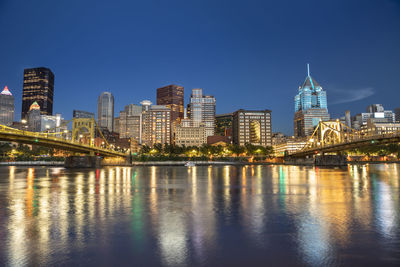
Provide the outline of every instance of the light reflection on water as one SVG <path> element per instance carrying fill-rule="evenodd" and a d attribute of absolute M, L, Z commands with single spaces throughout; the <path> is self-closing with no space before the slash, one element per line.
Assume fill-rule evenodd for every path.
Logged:
<path fill-rule="evenodd" d="M 94 170 L 66 170 L 62 168 L 44 168 L 0 167 L 0 265 L 20 266 L 27 265 L 113 265 L 160 265 L 173 266 L 196 265 L 238 265 L 246 263 L 263 266 L 267 263 L 274 265 L 320 265 L 395 264 L 400 263 L 400 248 L 399 165 L 393 164 L 376 165 L 350 165 L 346 168 L 327 169 L 312 167 L 284 166 L 230 166 L 162 167 L 106 168 Z"/>

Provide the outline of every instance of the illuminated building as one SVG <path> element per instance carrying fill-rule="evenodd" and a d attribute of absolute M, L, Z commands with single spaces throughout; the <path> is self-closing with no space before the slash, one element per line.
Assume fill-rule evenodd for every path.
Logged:
<path fill-rule="evenodd" d="M 164 105 L 169 108 L 170 108 L 171 112 L 171 122 L 180 121 L 184 116 L 184 87 L 175 85 L 167 85 L 169 86 L 162 87 L 157 89 L 157 105 Z"/>
<path fill-rule="evenodd" d="M 98 107 L 97 120 L 99 127 L 104 128 L 111 132 L 113 131 L 114 127 L 114 99 L 113 95 L 109 92 L 103 92 L 98 98 Z"/>
<path fill-rule="evenodd" d="M 309 136 L 313 134 L 314 128 L 318 125 L 319 121 L 326 121 L 330 119 L 327 107 L 327 99 L 326 92 L 322 88 L 310 75 L 309 67 L 307 64 L 308 70 L 308 74 L 303 84 L 299 88 L 299 93 L 294 97 L 295 103 L 294 130 L 294 134 L 296 137 L 300 137 Z"/>
<path fill-rule="evenodd" d="M 41 114 L 40 107 L 37 102 L 34 102 L 30 107 L 30 108 L 27 115 L 28 117 L 28 128 L 30 131 L 39 132 L 41 128 Z"/>
<path fill-rule="evenodd" d="M 63 119 L 61 116 L 61 114 L 57 114 L 53 116 L 51 115 L 41 115 L 40 118 L 40 131 L 43 132 L 47 131 L 52 132 L 60 132 L 60 129 L 57 127 L 60 127 Z"/>
<path fill-rule="evenodd" d="M 33 103 L 36 102 L 39 104 L 41 113 L 43 115 L 53 115 L 53 105 L 54 83 L 54 75 L 50 69 L 42 67 L 38 68 L 24 69 L 23 93 L 22 100 L 22 108 L 21 119 L 27 119 L 27 115 L 30 108 Z"/>
<path fill-rule="evenodd" d="M 380 122 L 375 120 L 369 119 L 366 125 L 361 128 L 361 132 L 362 132 L 367 135 L 374 135 L 389 134 L 393 133 L 400 132 L 400 123 L 384 122 Z"/>
<path fill-rule="evenodd" d="M 255 145 L 271 146 L 272 142 L 271 137 L 271 110 L 245 110 L 241 109 L 233 113 L 233 143 L 239 145 L 244 145 L 247 143 Z"/>
<path fill-rule="evenodd" d="M 203 124 L 201 124 L 197 126 L 185 126 L 185 124 L 181 124 L 176 126 L 175 131 L 175 144 L 181 146 L 183 145 L 188 146 L 200 146 L 206 143 L 205 128 Z"/>
<path fill-rule="evenodd" d="M 15 108 L 14 103 L 14 98 L 12 94 L 9 90 L 7 86 L 6 86 L 0 94 L 0 124 L 8 126 L 12 125 L 14 118 L 14 112 Z"/>
<path fill-rule="evenodd" d="M 145 145 L 152 146 L 157 143 L 164 144 L 171 144 L 171 110 L 167 107 L 163 105 L 151 105 L 151 101 L 141 101 L 143 111 L 142 116 L 142 134 L 141 143 Z"/>
<path fill-rule="evenodd" d="M 202 123 L 204 124 L 206 132 L 206 136 L 214 135 L 215 129 L 215 109 L 216 105 L 214 96 L 204 95 L 201 88 L 192 89 L 192 92 L 188 106 L 188 113 L 191 120 L 194 126 L 198 126 Z"/>
<path fill-rule="evenodd" d="M 308 141 L 303 138 L 304 139 L 292 138 L 285 138 L 287 139 L 279 143 L 274 144 L 273 146 L 273 150 L 275 154 L 275 156 L 283 156 L 287 153 L 292 153 L 296 151 L 301 150 L 306 144 L 307 142 Z"/>
<path fill-rule="evenodd" d="M 116 131 L 120 133 L 120 138 L 133 138 L 138 141 L 140 140 L 141 133 L 142 111 L 142 107 L 139 105 L 132 104 L 125 106 L 124 110 L 120 112 L 119 121 L 119 127 Z"/>

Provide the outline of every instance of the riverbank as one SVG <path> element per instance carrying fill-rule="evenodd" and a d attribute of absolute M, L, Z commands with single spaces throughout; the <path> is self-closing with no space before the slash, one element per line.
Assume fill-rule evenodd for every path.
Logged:
<path fill-rule="evenodd" d="M 0 166 L 61 166 L 63 167 L 64 165 L 64 161 L 15 161 L 13 162 L 0 162 Z"/>
<path fill-rule="evenodd" d="M 307 162 L 302 163 L 278 162 L 241 162 L 219 161 L 194 161 L 195 165 L 200 166 L 215 165 L 219 166 L 224 165 L 237 165 L 241 166 L 248 165 L 285 165 L 308 166 L 313 166 L 314 164 Z M 132 164 L 124 163 L 120 163 L 114 164 L 110 163 L 102 164 L 103 167 L 107 167 L 118 166 L 122 167 L 139 166 L 184 166 L 188 161 L 149 161 L 147 162 L 132 162 Z M 62 161 L 17 161 L 15 162 L 0 162 L 0 166 L 55 166 L 64 167 L 65 163 Z M 352 165 L 375 164 L 400 164 L 400 161 L 350 161 L 346 163 Z"/>

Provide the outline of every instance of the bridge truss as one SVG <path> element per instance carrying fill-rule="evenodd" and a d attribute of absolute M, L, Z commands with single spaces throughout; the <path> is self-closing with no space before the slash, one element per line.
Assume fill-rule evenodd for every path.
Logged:
<path fill-rule="evenodd" d="M 365 133 L 351 128 L 339 121 L 320 121 L 310 138 L 302 149 L 288 154 L 291 156 L 307 156 L 316 154 L 333 153 L 340 153 L 344 151 L 373 145 L 382 145 L 400 142 L 400 131 L 395 131 L 390 133 L 384 134 Z"/>
<path fill-rule="evenodd" d="M 113 150 L 111 146 L 103 135 L 94 119 L 90 118 L 86 119 L 74 119 L 66 123 L 72 122 L 72 137 L 70 141 L 68 138 L 69 131 L 65 132 L 61 131 L 56 132 L 56 128 L 49 129 L 45 132 L 34 132 L 12 128 L 4 125 L 0 125 L 0 141 L 4 141 L 15 142 L 25 144 L 37 145 L 78 153 L 114 157 L 127 157 L 129 154 Z M 94 137 L 96 128 L 99 131 L 100 135 L 104 141 L 104 146 L 99 147 L 94 144 Z M 79 133 L 87 133 L 89 136 L 88 143 L 82 142 L 79 137 L 84 137 Z"/>

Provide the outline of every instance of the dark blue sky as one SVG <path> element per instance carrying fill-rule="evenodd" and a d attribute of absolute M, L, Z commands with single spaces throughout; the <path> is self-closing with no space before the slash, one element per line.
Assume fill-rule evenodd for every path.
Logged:
<path fill-rule="evenodd" d="M 388 109 L 400 106 L 400 0 L 384 0 L 270 1 L 198 0 L 94 1 L 80 0 L 58 1 L 50 0 L 30 1 L 0 0 L 0 87 L 7 85 L 16 97 L 16 119 L 20 118 L 23 68 L 42 66 L 49 67 L 55 74 L 55 89 L 54 112 L 61 112 L 66 119 L 71 118 L 73 108 L 96 112 L 97 98 L 102 91 L 111 91 L 115 97 L 117 114 L 125 105 L 147 99 L 155 102 L 156 88 L 173 83 L 185 86 L 185 101 L 187 102 L 192 88 L 203 88 L 205 93 L 216 96 L 217 113 L 231 112 L 239 108 L 272 110 L 273 130 L 292 134 L 292 122 L 294 109 L 293 98 L 306 75 L 306 63 L 310 63 L 312 76 L 327 90 L 329 111 L 333 117 L 341 116 L 347 108 L 354 114 L 365 110 L 366 106 L 372 103 L 382 103 Z"/>

